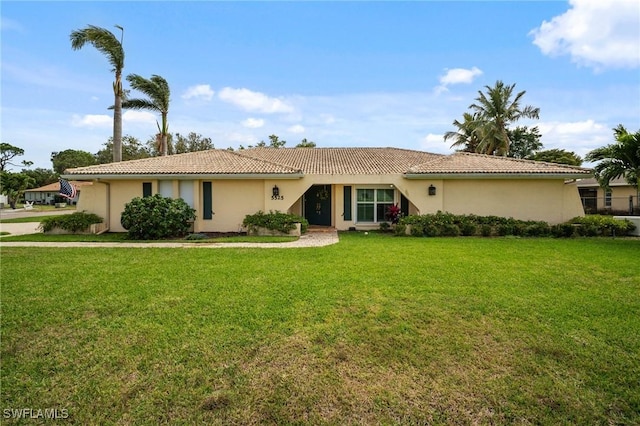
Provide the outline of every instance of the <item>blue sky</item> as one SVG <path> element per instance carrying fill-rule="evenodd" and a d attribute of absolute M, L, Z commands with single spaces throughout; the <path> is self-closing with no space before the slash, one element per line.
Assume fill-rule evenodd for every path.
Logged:
<path fill-rule="evenodd" d="M 611 129 L 621 123 L 633 131 L 640 129 L 640 3 L 635 0 L 575 0 L 568 2 L 458 2 L 167 2 L 59 2 L 1 1 L 1 139 L 26 150 L 23 159 L 34 161 L 34 167 L 51 168 L 50 152 L 74 148 L 96 153 L 112 134 L 112 74 L 108 60 L 90 45 L 77 52 L 70 48 L 69 33 L 91 24 L 119 33 L 115 25 L 124 26 L 125 74 L 162 75 L 172 88 L 168 130 L 184 134 L 195 132 L 212 139 L 217 149 L 252 145 L 274 133 L 293 147 L 304 137 L 322 147 L 355 146 L 388 146 L 442 153 L 453 152 L 442 137 L 485 87 L 501 80 L 527 92 L 523 102 L 540 108 L 540 120 L 518 123 L 539 126 L 545 148 L 563 148 L 580 154 L 613 141 Z M 145 142 L 155 134 L 157 116 L 147 112 L 125 111 L 122 132 Z"/>

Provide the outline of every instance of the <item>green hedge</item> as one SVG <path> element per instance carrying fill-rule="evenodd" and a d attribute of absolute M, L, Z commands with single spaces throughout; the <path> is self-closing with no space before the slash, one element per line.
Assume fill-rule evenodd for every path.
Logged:
<path fill-rule="evenodd" d="M 195 217 L 195 210 L 180 198 L 176 199 L 168 198 L 157 195 L 146 197 L 136 197 L 126 204 L 121 217 L 121 224 L 128 232 L 128 237 L 132 239 L 153 240 L 174 237 L 180 237 L 187 234 Z"/>
<path fill-rule="evenodd" d="M 622 236 L 626 235 L 635 228 L 631 221 L 615 219 L 609 216 L 592 215 L 574 218 L 566 223 L 551 226 L 543 221 L 527 221 L 495 216 L 459 215 L 443 212 L 438 212 L 434 214 L 418 215 L 412 215 L 401 218 L 395 229 L 396 235 L 406 235 L 407 227 L 410 227 L 410 235 L 431 237 L 438 236 L 520 236 L 529 237 L 552 236 L 556 237 L 589 236 L 604 236 L 615 235 Z"/>
<path fill-rule="evenodd" d="M 295 223 L 301 223 L 301 233 L 305 233 L 307 231 L 309 223 L 306 219 L 300 216 L 292 214 L 284 213 L 277 211 L 275 212 L 271 211 L 267 214 L 259 210 L 256 214 L 250 215 L 246 215 L 243 221 L 243 226 L 247 228 L 250 233 L 254 232 L 260 227 L 285 233 L 288 233 L 296 227 Z"/>
<path fill-rule="evenodd" d="M 59 228 L 71 232 L 81 232 L 87 229 L 90 225 L 95 224 L 102 223 L 104 219 L 99 216 L 94 214 L 81 212 L 76 212 L 71 214 L 51 217 L 44 219 L 40 222 L 39 228 L 44 232 L 48 232 L 55 228 Z"/>

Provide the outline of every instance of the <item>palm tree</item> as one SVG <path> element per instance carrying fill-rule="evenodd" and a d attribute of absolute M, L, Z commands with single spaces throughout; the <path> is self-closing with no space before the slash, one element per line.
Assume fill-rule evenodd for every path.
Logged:
<path fill-rule="evenodd" d="M 479 139 L 479 143 L 476 152 L 499 155 L 505 155 L 509 152 L 510 144 L 508 129 L 509 124 L 523 118 L 539 118 L 539 108 L 528 106 L 521 108 L 520 103 L 525 91 L 519 92 L 512 98 L 515 85 L 506 85 L 501 81 L 497 81 L 494 87 L 485 86 L 487 93 L 478 92 L 479 96 L 474 104 L 469 107 L 477 118 L 478 123 L 475 131 Z"/>
<path fill-rule="evenodd" d="M 148 96 L 148 99 L 125 99 L 121 106 L 126 109 L 147 110 L 158 112 L 161 114 L 162 125 L 158 124 L 158 128 L 159 132 L 157 136 L 160 148 L 159 150 L 165 157 L 168 153 L 168 145 L 167 141 L 168 133 L 168 126 L 167 117 L 170 101 L 170 89 L 166 80 L 160 76 L 153 74 L 149 80 L 137 74 L 129 74 L 127 80 L 133 89 L 137 90 Z"/>
<path fill-rule="evenodd" d="M 640 192 L 640 130 L 630 134 L 622 124 L 613 129 L 616 143 L 592 150 L 586 155 L 585 160 L 591 162 L 600 161 L 594 168 L 596 177 L 600 183 L 604 188 L 608 188 L 611 180 L 621 176 L 630 184 L 636 186 Z"/>
<path fill-rule="evenodd" d="M 451 148 L 461 148 L 457 151 L 470 152 L 476 152 L 480 140 L 479 136 L 481 132 L 477 115 L 466 112 L 463 115 L 463 122 L 456 120 L 453 121 L 453 125 L 457 128 L 457 131 L 449 131 L 444 134 L 444 141 L 451 139 L 455 141 L 451 146 Z"/>
<path fill-rule="evenodd" d="M 114 147 L 113 152 L 113 161 L 118 162 L 122 160 L 122 107 L 121 107 L 123 92 L 121 77 L 124 66 L 124 51 L 122 45 L 122 37 L 119 41 L 114 34 L 103 28 L 90 25 L 83 29 L 73 31 L 70 36 L 71 44 L 73 50 L 79 50 L 87 43 L 92 45 L 107 57 L 113 68 L 112 70 L 115 74 L 115 80 L 113 84 L 113 89 L 115 98 L 113 107 L 114 113 L 113 136 Z M 123 28 L 119 26 L 115 26 L 118 28 L 123 32 Z"/>

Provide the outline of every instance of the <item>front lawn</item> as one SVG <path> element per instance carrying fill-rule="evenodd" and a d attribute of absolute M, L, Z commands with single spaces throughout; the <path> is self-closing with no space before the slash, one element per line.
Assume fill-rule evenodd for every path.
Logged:
<path fill-rule="evenodd" d="M 66 409 L 74 424 L 635 424 L 640 421 L 640 241 L 631 239 L 402 238 L 373 234 L 343 233 L 339 244 L 320 248 L 292 249 L 87 249 L 1 248 L 1 337 L 1 408 Z"/>

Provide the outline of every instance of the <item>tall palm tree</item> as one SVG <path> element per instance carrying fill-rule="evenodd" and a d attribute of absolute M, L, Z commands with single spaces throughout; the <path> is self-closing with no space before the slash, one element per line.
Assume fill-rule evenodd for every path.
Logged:
<path fill-rule="evenodd" d="M 640 130 L 630 134 L 622 124 L 613 129 L 616 143 L 592 150 L 586 155 L 585 160 L 591 162 L 600 161 L 594 168 L 596 177 L 600 183 L 604 188 L 608 188 L 611 180 L 621 176 L 630 184 L 636 186 L 640 192 Z"/>
<path fill-rule="evenodd" d="M 122 44 L 122 37 L 119 41 L 114 34 L 103 28 L 90 25 L 83 29 L 73 31 L 70 35 L 71 44 L 73 50 L 79 50 L 87 43 L 92 44 L 95 48 L 106 56 L 113 68 L 112 70 L 115 74 L 115 80 L 113 84 L 114 99 L 113 148 L 113 161 L 118 162 L 122 160 L 122 103 L 123 91 L 121 77 L 124 66 L 124 60 L 125 56 Z M 123 32 L 123 28 L 119 26 L 115 26 L 118 28 Z"/>
<path fill-rule="evenodd" d="M 510 123 L 517 121 L 522 118 L 539 118 L 539 109 L 528 105 L 523 107 L 520 105 L 522 98 L 526 92 L 522 91 L 513 96 L 515 85 L 506 85 L 501 81 L 497 81 L 494 87 L 484 86 L 487 90 L 486 94 L 479 91 L 479 96 L 474 104 L 469 107 L 477 117 L 478 125 L 477 129 L 483 130 L 477 134 L 480 140 L 476 151 L 487 154 L 505 155 L 509 152 L 510 142 L 507 129 Z"/>
<path fill-rule="evenodd" d="M 463 121 L 454 120 L 453 125 L 458 129 L 455 131 L 449 131 L 444 134 L 444 140 L 453 140 L 454 142 L 451 146 L 451 148 L 459 148 L 458 151 L 469 152 L 476 152 L 480 140 L 479 136 L 481 132 L 477 115 L 466 112 L 463 115 Z"/>
<path fill-rule="evenodd" d="M 126 77 L 132 88 L 141 92 L 146 95 L 149 99 L 125 99 L 122 104 L 122 108 L 140 110 L 150 110 L 161 114 L 162 125 L 158 124 L 158 140 L 160 147 L 159 151 L 165 156 L 168 154 L 168 145 L 167 141 L 168 135 L 168 126 L 167 117 L 170 101 L 170 89 L 166 80 L 160 76 L 153 74 L 149 80 L 136 74 L 131 74 Z"/>

